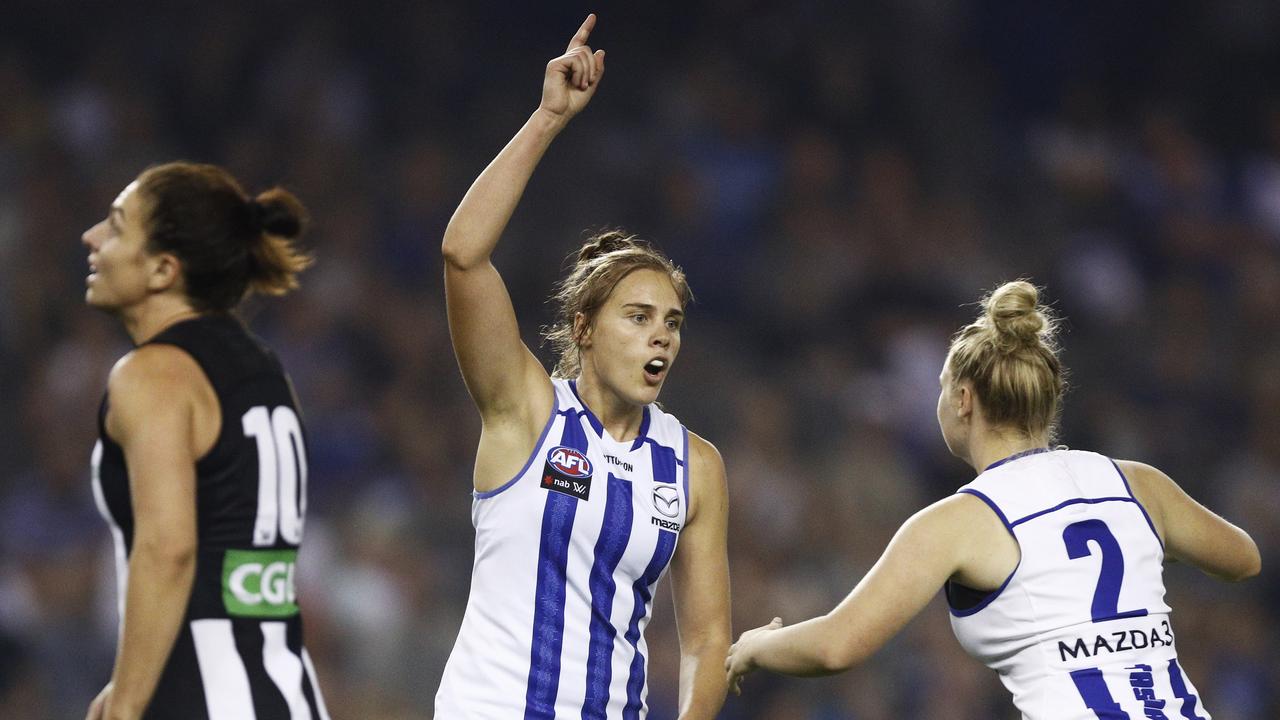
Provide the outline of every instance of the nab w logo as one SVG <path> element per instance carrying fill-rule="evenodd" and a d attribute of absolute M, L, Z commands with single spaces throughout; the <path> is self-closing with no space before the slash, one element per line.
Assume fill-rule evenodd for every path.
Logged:
<path fill-rule="evenodd" d="M 585 455 L 576 449 L 563 446 L 558 446 L 551 449 L 548 454 L 548 464 L 566 476 L 579 479 L 589 477 L 592 471 L 592 465 Z"/>
<path fill-rule="evenodd" d="M 541 484 L 543 488 L 583 500 L 588 500 L 591 482 L 592 464 L 582 452 L 573 448 L 562 446 L 555 446 L 548 452 L 542 475 Z"/>

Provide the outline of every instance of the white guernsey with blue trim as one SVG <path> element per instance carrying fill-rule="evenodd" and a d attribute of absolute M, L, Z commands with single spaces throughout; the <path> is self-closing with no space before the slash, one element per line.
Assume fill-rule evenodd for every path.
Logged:
<path fill-rule="evenodd" d="M 1039 449 L 997 462 L 959 491 L 979 497 L 998 515 L 1020 546 L 1021 561 L 1000 589 L 984 596 L 950 583 L 947 588 L 954 632 L 966 651 L 996 671 L 1026 720 L 1162 719 L 1209 720 L 1195 689 L 1179 667 L 1162 576 L 1164 548 L 1146 512 L 1134 496 L 1123 474 L 1111 459 L 1091 452 Z"/>
<path fill-rule="evenodd" d="M 472 514 L 476 540 L 471 590 L 462 625 L 436 697 L 435 718 L 442 720 L 582 718 L 586 720 L 638 719 L 646 717 L 647 657 L 644 630 L 650 618 L 653 591 L 672 557 L 689 506 L 687 430 L 672 416 L 653 405 L 647 406 L 637 439 L 625 443 L 613 440 L 578 396 L 573 381 L 554 379 L 555 409 L 524 469 L 511 481 L 491 493 L 474 493 Z"/>

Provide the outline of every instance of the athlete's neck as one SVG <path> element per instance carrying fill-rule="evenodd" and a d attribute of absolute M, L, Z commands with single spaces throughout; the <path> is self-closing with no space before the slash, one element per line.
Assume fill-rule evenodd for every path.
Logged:
<path fill-rule="evenodd" d="M 575 384 L 579 397 L 585 406 L 595 415 L 611 438 L 623 442 L 634 439 L 638 435 L 643 419 L 643 406 L 635 404 L 606 389 L 603 385 L 583 373 L 576 379 Z"/>
<path fill-rule="evenodd" d="M 201 313 L 192 308 L 185 300 L 163 296 L 154 296 L 144 306 L 121 313 L 121 319 L 126 331 L 135 345 L 140 345 L 148 341 L 169 327 L 179 322 L 200 316 Z"/>
<path fill-rule="evenodd" d="M 976 433 L 971 442 L 969 455 L 970 463 L 975 471 L 980 474 L 993 464 L 1015 455 L 1048 446 L 1048 436 L 1030 436 L 1020 433 L 995 429 L 986 429 Z"/>

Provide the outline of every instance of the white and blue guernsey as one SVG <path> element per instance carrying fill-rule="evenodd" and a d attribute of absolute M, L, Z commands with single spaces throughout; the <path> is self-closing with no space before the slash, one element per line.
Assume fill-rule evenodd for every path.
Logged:
<path fill-rule="evenodd" d="M 985 595 L 951 582 L 947 587 L 953 630 L 966 651 L 996 671 L 1026 720 L 1210 720 L 1196 690 L 1179 665 L 1162 576 L 1164 547 L 1145 509 L 1134 496 L 1122 471 L 1107 457 L 1089 452 L 1039 449 L 995 463 L 960 491 L 981 498 L 999 517 L 1020 547 L 1021 561 L 999 590 Z"/>
<path fill-rule="evenodd" d="M 637 720 L 647 715 L 647 648 L 643 634 L 650 617 L 654 589 L 672 558 L 689 504 L 687 431 L 675 418 L 654 405 L 645 406 L 639 434 L 633 441 L 615 442 L 579 397 L 573 381 L 554 378 L 555 408 L 523 470 L 494 492 L 474 493 L 472 514 L 476 538 L 471 590 L 462 625 L 436 697 L 436 720 L 581 718 L 585 720 Z"/>

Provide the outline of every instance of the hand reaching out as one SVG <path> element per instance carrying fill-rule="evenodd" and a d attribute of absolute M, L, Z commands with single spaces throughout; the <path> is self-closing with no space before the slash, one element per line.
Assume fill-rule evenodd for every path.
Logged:
<path fill-rule="evenodd" d="M 590 14 L 570 41 L 565 53 L 549 62 L 546 68 L 540 108 L 564 121 L 568 121 L 585 107 L 595 93 L 604 72 L 604 50 L 593 51 L 587 44 L 589 36 L 595 25 L 596 15 Z"/>
<path fill-rule="evenodd" d="M 741 695 L 741 680 L 747 674 L 756 669 L 756 663 L 752 653 L 754 643 L 762 636 L 770 632 L 777 630 L 783 626 L 781 618 L 776 617 L 767 625 L 744 632 L 730 648 L 725 663 L 725 667 L 730 691 L 737 695 Z"/>

